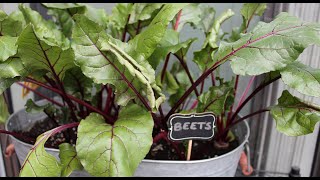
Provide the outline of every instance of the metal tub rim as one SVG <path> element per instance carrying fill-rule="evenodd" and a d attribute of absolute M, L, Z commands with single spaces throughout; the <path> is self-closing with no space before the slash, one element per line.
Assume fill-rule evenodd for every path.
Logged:
<path fill-rule="evenodd" d="M 143 159 L 142 162 L 147 163 L 151 163 L 170 164 L 191 164 L 200 163 L 217 160 L 225 157 L 230 155 L 239 150 L 239 149 L 244 147 L 245 143 L 247 143 L 250 135 L 250 128 L 247 121 L 246 120 L 242 122 L 239 125 L 243 123 L 244 123 L 245 127 L 246 135 L 245 133 L 244 139 L 237 147 L 227 153 L 224 154 L 217 157 L 210 158 L 206 159 L 196 160 L 185 161 L 181 160 L 159 160 Z M 8 130 L 8 125 L 13 116 L 14 116 L 22 111 L 26 111 L 24 107 L 23 109 L 11 114 L 5 124 L 5 129 Z M 30 148 L 34 145 L 32 145 L 24 142 L 18 139 L 11 135 L 8 135 L 12 138 L 19 143 L 20 143 Z M 60 149 L 51 148 L 45 148 L 46 151 L 57 152 L 58 154 L 59 150 Z"/>

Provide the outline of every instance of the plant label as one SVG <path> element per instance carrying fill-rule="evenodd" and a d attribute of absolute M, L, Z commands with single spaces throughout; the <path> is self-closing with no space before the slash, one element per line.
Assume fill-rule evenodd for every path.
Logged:
<path fill-rule="evenodd" d="M 216 118 L 213 113 L 194 113 L 192 114 L 175 114 L 171 115 L 168 121 L 169 133 L 168 132 L 169 139 L 174 140 L 172 141 L 187 140 L 195 139 L 202 140 L 208 140 L 212 139 L 214 135 L 214 131 L 215 123 Z"/>

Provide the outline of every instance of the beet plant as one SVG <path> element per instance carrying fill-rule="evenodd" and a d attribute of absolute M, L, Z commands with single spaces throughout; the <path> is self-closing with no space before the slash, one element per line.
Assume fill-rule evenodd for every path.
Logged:
<path fill-rule="evenodd" d="M 217 118 L 214 139 L 201 142 L 207 146 L 218 149 L 228 148 L 237 139 L 229 129 L 242 121 L 257 114 L 269 112 L 275 121 L 279 131 L 290 136 L 298 136 L 312 133 L 315 125 L 319 120 L 319 106 L 302 100 L 284 90 L 277 104 L 270 106 L 240 117 L 239 112 L 258 93 L 267 86 L 280 79 L 291 88 L 305 95 L 320 97 L 320 70 L 305 65 L 299 62 L 299 55 L 310 45 L 320 45 L 320 24 L 305 22 L 287 13 L 281 13 L 270 23 L 260 22 L 252 29 L 248 27 L 254 16 L 261 16 L 266 8 L 266 4 L 244 4 L 241 10 L 243 21 L 241 27 L 236 27 L 230 32 L 223 32 L 220 26 L 234 16 L 234 12 L 229 9 L 218 15 L 213 8 L 204 4 L 120 3 L 114 7 L 111 14 L 107 14 L 103 9 L 97 9 L 81 3 L 43 3 L 52 19 L 46 20 L 37 12 L 21 4 L 18 10 L 8 15 L 0 10 L 0 70 L 0 94 L 15 83 L 49 101 L 46 105 L 39 105 L 31 100 L 26 103 L 26 110 L 30 113 L 45 112 L 55 127 L 41 134 L 35 139 L 19 132 L 0 131 L 2 133 L 10 134 L 28 143 L 34 144 L 21 167 L 20 176 L 68 176 L 75 170 L 84 170 L 94 176 L 132 176 L 141 161 L 146 157 L 157 159 L 156 149 L 160 144 L 168 150 L 170 160 L 186 160 L 186 141 L 169 141 L 167 122 L 170 116 L 176 113 L 188 114 L 195 113 L 212 112 Z M 183 41 L 179 33 L 189 25 L 206 37 L 200 49 L 193 52 L 193 60 L 187 55 L 197 38 L 193 37 Z M 56 134 L 62 134 L 64 139 L 51 146 L 61 149 L 58 160 L 44 150 L 51 145 L 47 143 L 50 137 L 57 138 Z M 224 79 L 219 72 L 223 64 L 230 67 L 235 76 L 230 80 Z M 245 92 L 238 92 L 239 77 L 247 75 L 251 77 Z M 8 116 L 5 97 L 1 96 L 1 119 L 4 123 Z M 38 86 L 58 94 L 56 99 L 36 90 Z M 249 93 L 253 81 L 259 75 L 266 78 Z M 194 157 L 208 157 L 206 153 L 198 150 Z M 198 68 L 199 72 L 192 72 L 189 67 L 192 63 Z M 235 96 L 241 94 L 240 102 L 235 103 Z M 210 84 L 207 89 L 205 83 Z"/>

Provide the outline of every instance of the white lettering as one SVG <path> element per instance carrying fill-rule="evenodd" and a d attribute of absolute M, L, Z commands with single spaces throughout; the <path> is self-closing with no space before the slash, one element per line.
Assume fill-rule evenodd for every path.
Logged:
<path fill-rule="evenodd" d="M 211 122 L 209 122 L 207 123 L 206 124 L 205 130 L 211 130 Z"/>
<path fill-rule="evenodd" d="M 198 123 L 200 126 L 200 130 L 204 129 L 203 128 L 203 125 L 207 123 L 205 122 L 198 122 Z"/>
<path fill-rule="evenodd" d="M 175 123 L 174 126 L 174 131 L 181 131 L 182 129 L 181 123 L 177 122 L 179 123 Z"/>
<path fill-rule="evenodd" d="M 188 130 L 189 128 L 189 126 L 190 122 L 185 122 L 183 126 L 183 130 Z"/>
<path fill-rule="evenodd" d="M 190 128 L 192 130 L 197 130 L 196 124 L 199 124 L 196 122 L 192 122 Z"/>

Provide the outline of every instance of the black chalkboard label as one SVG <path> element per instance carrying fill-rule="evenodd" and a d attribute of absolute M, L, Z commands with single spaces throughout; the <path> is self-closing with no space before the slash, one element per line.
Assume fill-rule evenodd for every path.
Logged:
<path fill-rule="evenodd" d="M 172 141 L 187 140 L 195 139 L 202 140 L 209 140 L 213 138 L 214 134 L 215 121 L 216 119 L 213 113 L 196 113 L 192 114 L 175 114 L 171 115 L 168 121 L 169 133 L 168 132 L 169 139 L 174 140 Z"/>

